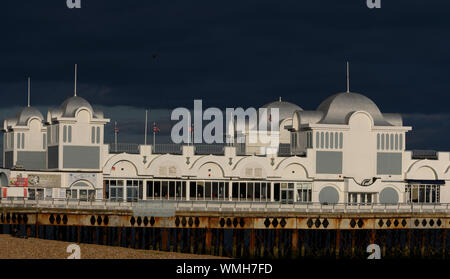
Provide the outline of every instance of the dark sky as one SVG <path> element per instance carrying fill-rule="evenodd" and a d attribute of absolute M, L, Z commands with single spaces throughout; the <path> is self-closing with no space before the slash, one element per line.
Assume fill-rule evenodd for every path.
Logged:
<path fill-rule="evenodd" d="M 101 108 L 112 121 L 119 120 L 121 141 L 141 141 L 143 137 L 143 121 L 146 108 L 150 109 L 150 119 L 161 123 L 162 134 L 170 132 L 170 123 L 167 118 L 171 109 L 181 106 L 192 108 L 194 99 L 203 99 L 204 106 L 229 107 L 258 107 L 279 97 L 297 104 L 306 110 L 315 109 L 326 96 L 346 90 L 345 62 L 350 60 L 351 90 L 367 95 L 377 104 L 382 112 L 396 112 L 404 114 L 404 123 L 415 128 L 408 136 L 407 148 L 450 150 L 449 108 L 450 76 L 450 0 L 381 0 L 382 9 L 367 9 L 366 0 L 323 0 L 223 1 L 209 0 L 181 1 L 161 0 L 143 1 L 81 0 L 82 9 L 67 9 L 66 0 L 4 0 L 0 5 L 0 93 L 3 97 L 0 103 L 0 116 L 13 116 L 20 105 L 26 105 L 26 76 L 32 76 L 32 104 L 46 113 L 47 107 L 60 105 L 73 91 L 73 64 L 79 64 L 79 95 Z M 111 123 L 108 127 L 107 142 L 111 135 L 112 127 Z"/>

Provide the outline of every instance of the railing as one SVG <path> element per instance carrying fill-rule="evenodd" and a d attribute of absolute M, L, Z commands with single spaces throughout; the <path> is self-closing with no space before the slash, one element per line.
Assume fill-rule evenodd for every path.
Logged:
<path fill-rule="evenodd" d="M 87 209 L 98 210 L 124 210 L 129 211 L 136 207 L 159 208 L 173 209 L 177 211 L 193 211 L 216 212 L 228 211 L 249 212 L 285 212 L 308 213 L 450 213 L 450 204 L 373 204 L 361 205 L 306 203 L 283 204 L 279 202 L 242 202 L 220 201 L 196 201 L 152 200 L 133 202 L 114 202 L 101 200 L 95 201 L 75 201 L 60 199 L 52 199 L 50 200 L 0 200 L 0 208 L 19 208 L 23 209 L 42 208 Z"/>
<path fill-rule="evenodd" d="M 202 144 L 198 145 L 194 145 L 195 155 L 224 155 L 225 146 L 222 144 Z"/>
<path fill-rule="evenodd" d="M 154 144 L 156 145 L 152 146 L 152 153 L 155 154 L 172 154 L 181 155 L 182 153 L 182 145 L 180 144 Z"/>
<path fill-rule="evenodd" d="M 109 152 L 112 153 L 122 153 L 139 154 L 140 152 L 140 145 L 135 143 L 119 143 L 116 145 L 115 143 L 111 143 L 110 145 L 109 143 Z"/>
<path fill-rule="evenodd" d="M 412 150 L 412 159 L 424 159 L 437 160 L 438 158 L 438 156 L 437 151 L 431 150 Z"/>

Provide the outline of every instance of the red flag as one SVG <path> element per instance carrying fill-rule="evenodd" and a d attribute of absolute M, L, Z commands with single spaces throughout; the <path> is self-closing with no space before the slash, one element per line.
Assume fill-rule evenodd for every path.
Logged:
<path fill-rule="evenodd" d="M 190 128 L 190 131 L 193 131 L 194 129 L 193 123 Z"/>
<path fill-rule="evenodd" d="M 114 131 L 116 133 L 120 132 L 119 131 L 118 127 L 117 122 L 115 122 Z"/>
<path fill-rule="evenodd" d="M 159 128 L 155 125 L 153 128 L 154 133 L 155 132 L 159 132 L 160 131 Z"/>

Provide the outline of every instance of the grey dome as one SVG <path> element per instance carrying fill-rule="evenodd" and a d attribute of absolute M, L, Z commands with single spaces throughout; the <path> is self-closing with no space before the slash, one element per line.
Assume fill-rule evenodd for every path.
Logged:
<path fill-rule="evenodd" d="M 60 111 L 62 112 L 62 116 L 65 117 L 75 117 L 75 113 L 79 108 L 84 107 L 90 110 L 91 114 L 94 115 L 94 111 L 91 105 L 83 98 L 76 96 L 75 96 L 68 98 L 60 107 Z"/>
<path fill-rule="evenodd" d="M 33 107 L 24 107 L 17 115 L 17 124 L 15 125 L 19 125 L 26 126 L 28 122 L 28 120 L 34 117 L 39 118 L 39 119 L 41 122 L 44 118 L 41 112 L 35 108 Z"/>
<path fill-rule="evenodd" d="M 280 101 L 277 101 L 271 102 L 261 107 L 269 109 L 274 108 L 278 108 L 279 110 L 279 118 L 280 122 L 285 119 L 294 117 L 293 116 L 294 112 L 299 110 L 302 111 L 303 109 L 297 105 L 289 102 L 278 100 Z M 270 112 L 268 109 L 268 114 L 269 116 Z"/>
<path fill-rule="evenodd" d="M 343 92 L 331 96 L 326 99 L 318 106 L 317 110 L 322 112 L 324 116 L 319 123 L 328 124 L 347 124 L 349 115 L 353 112 L 358 111 L 364 111 L 368 113 L 373 117 L 374 125 L 381 126 L 393 126 L 388 122 L 386 121 L 376 104 L 370 99 L 362 94 L 349 92 Z"/>

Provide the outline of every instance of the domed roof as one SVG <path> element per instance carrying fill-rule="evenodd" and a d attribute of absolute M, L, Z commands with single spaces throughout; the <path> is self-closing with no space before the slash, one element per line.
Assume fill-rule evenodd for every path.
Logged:
<path fill-rule="evenodd" d="M 17 115 L 17 124 L 15 125 L 27 125 L 28 120 L 34 117 L 38 117 L 41 122 L 44 118 L 41 112 L 35 108 L 33 107 L 24 107 Z"/>
<path fill-rule="evenodd" d="M 376 104 L 370 99 L 362 94 L 349 92 L 344 92 L 342 93 L 338 93 L 327 98 L 318 106 L 317 110 L 323 112 L 323 117 L 320 121 L 320 123 L 327 124 L 347 124 L 349 114 L 356 111 L 364 111 L 368 113 L 372 116 L 375 125 L 382 126 L 393 126 L 388 122 L 386 121 Z"/>
<path fill-rule="evenodd" d="M 75 117 L 75 113 L 79 108 L 84 107 L 88 109 L 89 109 L 92 114 L 94 113 L 92 106 L 83 98 L 78 96 L 74 96 L 69 98 L 60 106 L 60 108 L 63 117 Z"/>
<path fill-rule="evenodd" d="M 279 110 L 279 120 L 281 121 L 287 118 L 292 118 L 295 111 L 299 110 L 302 111 L 303 109 L 297 105 L 289 102 L 283 101 L 281 99 L 278 101 L 271 102 L 261 107 L 269 109 L 274 108 L 278 108 Z M 270 114 L 270 111 L 268 111 L 268 114 Z"/>

